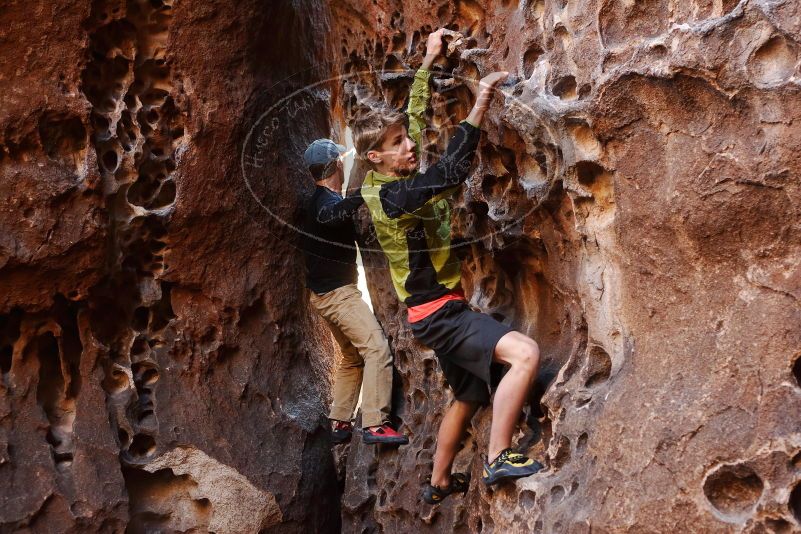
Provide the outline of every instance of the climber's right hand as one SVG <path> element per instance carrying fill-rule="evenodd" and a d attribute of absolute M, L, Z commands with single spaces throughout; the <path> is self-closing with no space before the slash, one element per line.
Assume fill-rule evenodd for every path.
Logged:
<path fill-rule="evenodd" d="M 429 34 L 426 44 L 426 58 L 434 59 L 442 53 L 443 47 L 443 36 L 447 30 L 445 28 L 441 28 Z"/>

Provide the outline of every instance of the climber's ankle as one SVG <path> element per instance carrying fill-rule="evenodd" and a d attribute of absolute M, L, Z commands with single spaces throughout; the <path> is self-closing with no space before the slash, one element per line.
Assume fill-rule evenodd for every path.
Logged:
<path fill-rule="evenodd" d="M 436 475 L 432 474 L 431 479 L 431 485 L 435 486 L 442 490 L 448 489 L 450 485 L 450 474 L 441 475 L 443 474 Z"/>
<path fill-rule="evenodd" d="M 496 450 L 492 449 L 493 450 L 488 450 L 487 461 L 487 462 L 491 464 L 506 448 L 500 448 Z"/>

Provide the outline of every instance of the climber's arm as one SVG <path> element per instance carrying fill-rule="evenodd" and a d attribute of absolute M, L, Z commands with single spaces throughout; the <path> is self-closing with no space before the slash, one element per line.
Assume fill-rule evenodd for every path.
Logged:
<path fill-rule="evenodd" d="M 448 145 L 444 156 L 424 173 L 419 173 L 408 179 L 391 182 L 382 186 L 379 195 L 383 209 L 390 218 L 396 218 L 406 213 L 413 213 L 434 196 L 462 183 L 467 179 L 480 135 L 480 124 L 495 92 L 495 86 L 506 78 L 507 72 L 497 72 L 484 77 L 479 84 L 479 95 L 467 119 L 460 124 Z"/>
<path fill-rule="evenodd" d="M 422 132 L 426 128 L 425 115 L 430 99 L 429 81 L 431 74 L 430 70 L 435 60 L 442 52 L 442 37 L 445 29 L 439 29 L 428 36 L 426 48 L 426 54 L 420 68 L 415 74 L 410 93 L 407 113 L 409 121 L 408 134 L 416 144 L 416 152 L 419 160 L 422 145 Z"/>
<path fill-rule="evenodd" d="M 434 165 L 430 167 L 423 173 L 418 173 L 412 178 L 390 182 L 382 186 L 379 192 L 379 197 L 385 213 L 391 218 L 396 218 L 406 213 L 413 213 L 421 207 L 434 196 L 465 181 L 468 176 L 480 135 L 480 130 L 475 126 L 463 121 L 458 127 L 455 134 L 451 139 L 442 158 Z"/>

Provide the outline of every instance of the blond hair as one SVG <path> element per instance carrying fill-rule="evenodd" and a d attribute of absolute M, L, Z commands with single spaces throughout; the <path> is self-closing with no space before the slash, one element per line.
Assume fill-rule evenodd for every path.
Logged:
<path fill-rule="evenodd" d="M 378 104 L 374 104 L 357 114 L 352 127 L 352 133 L 357 156 L 367 162 L 367 152 L 379 148 L 383 142 L 388 127 L 398 124 L 406 125 L 406 115 L 396 110 L 382 101 Z"/>

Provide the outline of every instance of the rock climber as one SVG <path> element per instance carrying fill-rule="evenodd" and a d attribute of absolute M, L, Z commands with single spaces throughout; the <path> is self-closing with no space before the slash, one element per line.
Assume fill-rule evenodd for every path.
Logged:
<path fill-rule="evenodd" d="M 329 414 L 332 441 L 339 444 L 350 440 L 353 430 L 352 418 L 362 392 L 362 441 L 367 444 L 387 444 L 400 445 L 408 443 L 408 438 L 395 430 L 390 423 L 393 359 L 382 329 L 357 287 L 357 279 L 355 230 L 352 217 L 363 201 L 359 190 L 344 199 L 341 194 L 344 178 L 343 161 L 347 148 L 328 139 L 318 139 L 309 145 L 304 154 L 304 161 L 315 182 L 315 190 L 305 205 L 303 246 L 306 268 L 306 281 L 311 305 L 326 321 L 342 352 L 342 358 L 334 373 L 333 400 Z"/>
<path fill-rule="evenodd" d="M 538 372 L 539 348 L 535 341 L 486 315 L 472 310 L 460 288 L 461 265 L 450 244 L 450 208 L 447 200 L 468 177 L 480 135 L 480 125 L 498 84 L 506 80 L 507 72 L 495 72 L 480 80 L 476 102 L 465 120 L 460 123 L 440 160 L 424 172 L 418 172 L 424 117 L 430 98 L 429 82 L 433 63 L 442 52 L 444 29 L 429 34 L 423 64 L 414 76 L 406 115 L 386 106 L 378 106 L 359 115 L 352 126 L 357 155 L 371 165 L 361 188 L 362 197 L 369 209 L 379 242 L 388 261 L 393 284 L 399 297 L 408 307 L 408 318 L 414 337 L 435 351 L 447 382 L 456 397 L 444 415 L 439 429 L 431 479 L 423 492 L 423 500 L 434 505 L 452 493 L 468 491 L 470 473 L 451 473 L 453 462 L 468 424 L 479 406 L 490 404 L 491 365 L 509 367 L 495 391 L 487 460 L 484 464 L 482 480 L 487 486 L 508 479 L 530 476 L 543 468 L 540 463 L 514 451 L 510 444 L 521 412 Z"/>

